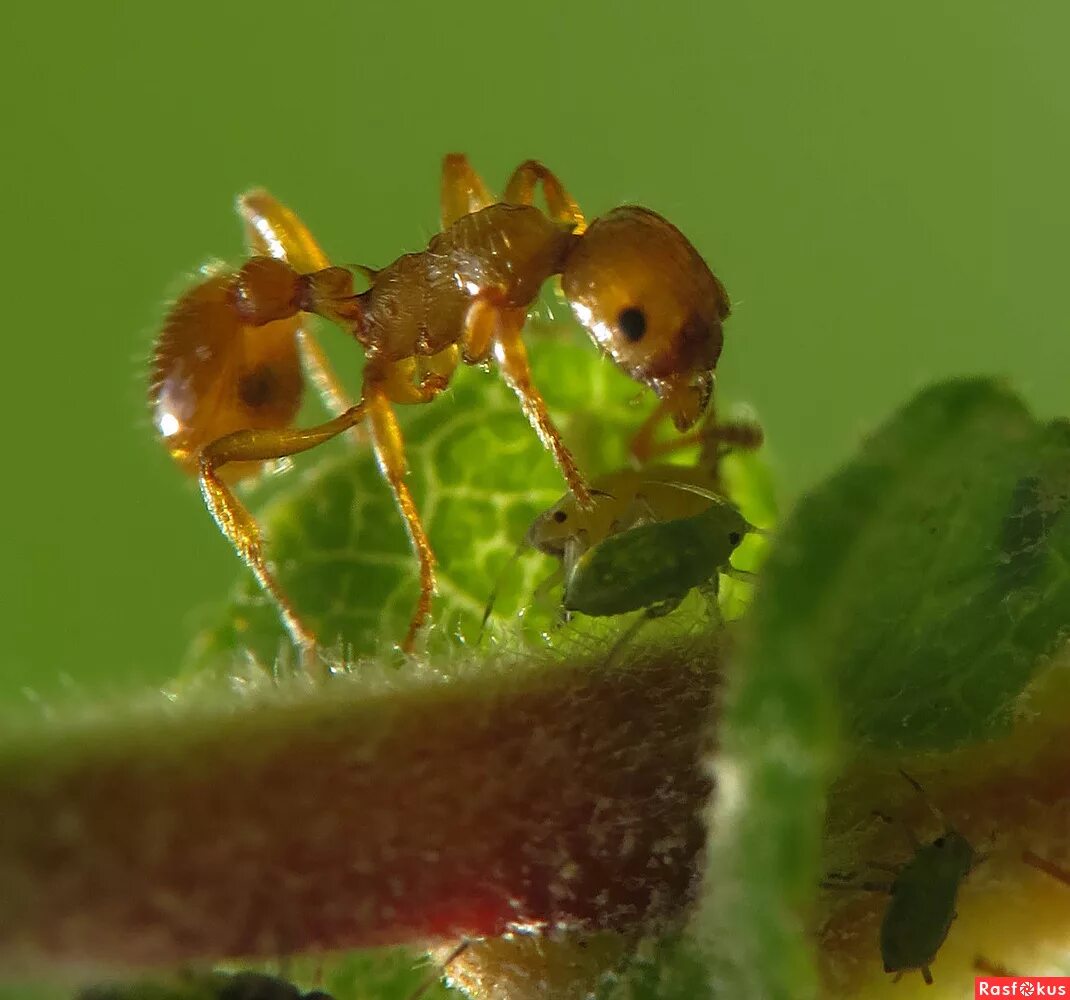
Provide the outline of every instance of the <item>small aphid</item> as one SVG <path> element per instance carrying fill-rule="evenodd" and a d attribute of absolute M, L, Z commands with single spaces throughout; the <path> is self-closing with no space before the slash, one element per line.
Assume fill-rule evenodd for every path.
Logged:
<path fill-rule="evenodd" d="M 579 556 L 566 579 L 563 600 L 564 610 L 594 616 L 608 616 L 643 610 L 651 617 L 666 613 L 676 607 L 692 589 L 715 582 L 719 574 L 731 569 L 731 556 L 747 534 L 755 529 L 728 501 L 704 494 L 713 503 L 705 510 L 692 516 L 645 524 L 608 537 Z"/>
<path fill-rule="evenodd" d="M 105 985 L 90 987 L 79 992 L 75 1000 L 334 1000 L 329 994 L 318 990 L 305 993 L 293 984 L 283 979 L 258 972 L 243 971 L 234 973 L 215 972 L 183 975 L 170 982 L 143 982 L 121 985 Z"/>
<path fill-rule="evenodd" d="M 928 797 L 919 783 L 900 769 L 900 774 L 917 792 L 944 828 L 944 832 L 928 844 L 920 843 L 909 828 L 903 825 L 915 854 L 907 863 L 889 868 L 896 875 L 891 883 L 866 883 L 827 887 L 864 889 L 889 893 L 892 897 L 880 927 L 880 947 L 884 970 L 893 974 L 895 983 L 908 971 L 920 971 L 926 984 L 932 984 L 931 965 L 948 934 L 956 913 L 956 901 L 960 886 L 971 871 L 983 860 L 963 835 L 952 827 Z"/>
<path fill-rule="evenodd" d="M 358 268 L 371 287 L 356 294 L 353 270 L 332 265 L 296 215 L 260 190 L 238 199 L 252 256 L 240 269 L 213 274 L 182 296 L 169 312 L 156 345 L 150 395 L 158 429 L 174 459 L 199 478 L 203 497 L 218 526 L 274 601 L 295 643 L 309 651 L 317 641 L 282 588 L 264 555 L 259 526 L 229 484 L 269 462 L 309 450 L 367 420 L 373 450 L 408 531 L 420 568 L 420 595 L 402 646 L 408 651 L 429 614 L 435 584 L 433 552 L 406 480 L 407 464 L 395 406 L 430 402 L 446 387 L 458 363 L 479 364 L 493 357 L 581 507 L 592 505 L 589 489 L 532 379 L 522 335 L 527 314 L 547 279 L 560 274 L 563 294 L 596 345 L 628 375 L 653 389 L 661 403 L 636 439 L 636 453 L 646 451 L 656 422 L 668 416 L 680 431 L 692 426 L 708 405 L 730 306 L 726 290 L 681 232 L 647 208 L 621 206 L 587 225 L 578 206 L 553 173 L 537 161 L 525 161 L 511 176 L 501 201 L 494 198 L 463 155 L 446 156 L 442 180 L 442 229 L 423 251 L 403 256 L 382 269 Z M 364 348 L 365 358 L 361 399 L 347 408 L 318 349 L 303 326 L 306 314 L 318 314 L 340 327 Z M 341 413 L 316 427 L 292 429 L 303 391 L 297 345 L 301 344 L 319 383 Z M 548 212 L 534 207 L 536 188 L 541 184 Z"/>

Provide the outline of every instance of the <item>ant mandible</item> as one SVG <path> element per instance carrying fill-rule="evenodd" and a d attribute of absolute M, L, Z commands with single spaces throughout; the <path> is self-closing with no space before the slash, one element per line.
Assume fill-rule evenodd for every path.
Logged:
<path fill-rule="evenodd" d="M 268 462 L 306 451 L 367 420 L 372 449 L 394 496 L 419 562 L 420 594 L 402 649 L 409 651 L 431 608 L 435 557 L 406 481 L 406 458 L 394 404 L 428 403 L 447 386 L 457 363 L 479 364 L 492 356 L 581 507 L 592 505 L 588 487 L 532 381 L 522 334 L 528 311 L 546 280 L 560 273 L 564 296 L 598 347 L 632 378 L 653 388 L 661 403 L 632 442 L 637 455 L 650 448 L 655 423 L 669 416 L 681 432 L 693 426 L 709 402 L 729 304 L 726 290 L 682 233 L 652 210 L 620 206 L 587 225 L 578 206 L 553 173 L 534 160 L 516 168 L 498 201 L 462 154 L 450 154 L 444 159 L 441 192 L 441 230 L 422 252 L 405 255 L 380 270 L 360 268 L 371 287 L 355 295 L 353 269 L 332 266 L 300 219 L 264 191 L 252 191 L 237 199 L 251 257 L 237 270 L 219 270 L 185 292 L 170 309 L 155 347 L 150 394 L 156 426 L 175 460 L 198 479 L 206 503 L 220 529 L 274 601 L 293 640 L 307 653 L 316 642 L 266 561 L 258 524 L 230 486 Z M 366 350 L 361 399 L 348 407 L 332 370 L 301 321 L 308 312 L 326 318 L 350 333 Z M 302 356 L 317 386 L 339 414 L 312 428 L 292 428 L 302 394 Z M 539 183 L 549 211 L 533 206 Z"/>

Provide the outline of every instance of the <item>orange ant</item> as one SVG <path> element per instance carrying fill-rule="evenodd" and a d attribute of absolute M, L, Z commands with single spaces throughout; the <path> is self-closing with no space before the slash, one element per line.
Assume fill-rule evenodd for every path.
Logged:
<path fill-rule="evenodd" d="M 252 256 L 239 269 L 218 271 L 188 290 L 170 309 L 155 348 L 150 397 L 157 427 L 173 457 L 199 480 L 205 502 L 221 530 L 277 605 L 285 625 L 298 646 L 308 653 L 316 643 L 266 562 L 258 524 L 229 485 L 261 469 L 266 463 L 313 448 L 366 420 L 377 462 L 394 495 L 419 563 L 421 592 L 402 648 L 409 652 L 430 610 L 436 561 L 406 480 L 407 466 L 394 404 L 428 403 L 446 387 L 456 366 L 494 359 L 581 507 L 592 506 L 590 491 L 532 381 L 522 334 L 528 310 L 546 281 L 559 273 L 565 298 L 598 347 L 632 378 L 651 387 L 662 401 L 632 442 L 637 455 L 651 448 L 653 426 L 667 415 L 681 432 L 694 425 L 709 401 L 730 304 L 725 289 L 683 234 L 659 215 L 634 205 L 617 208 L 587 225 L 578 206 L 551 171 L 534 160 L 517 167 L 498 202 L 462 154 L 444 159 L 441 193 L 441 230 L 422 252 L 404 255 L 383 269 L 358 268 L 371 287 L 355 294 L 353 269 L 332 266 L 298 216 L 261 190 L 237 199 Z M 348 407 L 327 362 L 301 323 L 306 312 L 327 318 L 352 335 L 366 351 L 361 399 Z M 303 390 L 299 346 L 318 386 L 341 413 L 316 427 L 292 428 Z M 537 185 L 541 184 L 548 212 L 533 206 Z"/>

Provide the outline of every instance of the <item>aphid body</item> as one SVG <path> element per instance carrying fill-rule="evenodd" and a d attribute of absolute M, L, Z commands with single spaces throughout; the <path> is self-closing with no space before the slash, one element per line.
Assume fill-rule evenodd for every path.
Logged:
<path fill-rule="evenodd" d="M 227 484 L 268 462 L 307 450 L 366 421 L 378 463 L 394 495 L 420 564 L 421 592 L 404 645 L 409 648 L 428 614 L 434 586 L 434 556 L 406 481 L 407 465 L 394 405 L 429 402 L 447 386 L 456 365 L 494 359 L 581 506 L 590 507 L 590 491 L 532 381 L 521 335 L 528 311 L 546 280 L 560 274 L 565 298 L 598 347 L 631 377 L 653 389 L 662 400 L 654 418 L 670 417 L 681 431 L 692 426 L 707 406 L 730 305 L 724 288 L 680 231 L 647 208 L 618 207 L 587 226 L 579 208 L 550 170 L 532 160 L 516 169 L 501 200 L 494 199 L 463 156 L 451 155 L 443 162 L 442 229 L 422 252 L 405 255 L 380 270 L 361 268 L 371 286 L 358 294 L 351 270 L 332 266 L 296 215 L 262 191 L 238 199 L 252 257 L 237 271 L 219 271 L 192 288 L 173 305 L 157 343 L 150 395 L 158 428 L 175 460 L 199 477 L 204 498 L 219 527 L 276 602 L 293 639 L 306 649 L 316 643 L 265 561 L 258 525 Z M 336 380 L 305 327 L 307 313 L 326 317 L 363 345 L 366 360 L 360 401 L 346 408 Z M 291 429 L 302 391 L 298 346 L 339 415 L 315 428 Z M 547 213 L 532 204 L 539 183 L 546 197 Z"/>
<path fill-rule="evenodd" d="M 917 848 L 912 859 L 900 869 L 891 887 L 891 900 L 883 918 L 880 931 L 880 948 L 885 971 L 899 976 L 907 971 L 920 970 L 926 983 L 932 983 L 930 966 L 947 936 L 956 914 L 956 902 L 959 888 L 979 859 L 967 839 L 949 827 L 945 832 L 930 843 Z"/>
<path fill-rule="evenodd" d="M 717 501 L 693 516 L 645 524 L 610 536 L 580 555 L 566 579 L 563 603 L 564 610 L 595 616 L 617 615 L 634 611 L 656 609 L 663 612 L 676 606 L 691 589 L 715 580 L 719 572 L 729 568 L 732 554 L 752 527 L 728 501 Z"/>
<path fill-rule="evenodd" d="M 572 494 L 566 494 L 555 504 L 534 519 L 524 539 L 524 545 L 560 560 L 566 577 L 570 574 L 579 556 L 608 537 L 644 523 L 686 518 L 707 511 L 725 492 L 721 479 L 721 460 L 733 449 L 756 450 L 764 441 L 761 427 L 752 421 L 717 422 L 712 406 L 703 427 L 684 443 L 700 442 L 701 450 L 696 462 L 690 465 L 651 463 L 638 468 L 624 468 L 597 478 L 592 483 L 592 506 L 583 508 Z"/>

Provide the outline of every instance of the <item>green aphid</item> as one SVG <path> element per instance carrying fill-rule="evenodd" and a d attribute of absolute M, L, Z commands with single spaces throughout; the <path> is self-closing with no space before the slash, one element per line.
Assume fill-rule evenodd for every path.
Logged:
<path fill-rule="evenodd" d="M 930 967 L 947 936 L 956 915 L 956 902 L 959 889 L 966 877 L 984 858 L 976 852 L 966 838 L 952 827 L 928 798 L 918 782 L 901 770 L 902 776 L 912 785 L 944 827 L 944 832 L 928 844 L 921 844 L 909 829 L 905 828 L 914 852 L 913 857 L 903 865 L 887 869 L 895 875 L 892 883 L 864 883 L 858 887 L 890 893 L 891 900 L 880 927 L 880 946 L 884 970 L 895 975 L 896 983 L 905 972 L 920 971 L 926 984 L 933 983 Z"/>
<path fill-rule="evenodd" d="M 277 977 L 255 972 L 244 971 L 235 973 L 216 972 L 180 975 L 168 981 L 152 982 L 148 981 L 118 985 L 103 985 L 86 988 L 79 993 L 76 1000 L 333 1000 L 328 994 L 318 990 L 304 993 L 292 983 Z"/>
<path fill-rule="evenodd" d="M 731 504 L 710 494 L 716 502 L 702 513 L 687 517 L 645 524 L 606 538 L 579 557 L 565 583 L 563 606 L 566 611 L 595 616 L 611 616 L 645 609 L 650 616 L 665 613 L 678 605 L 692 589 L 715 582 L 719 573 L 731 570 L 731 556 L 748 532 L 756 530 Z"/>

